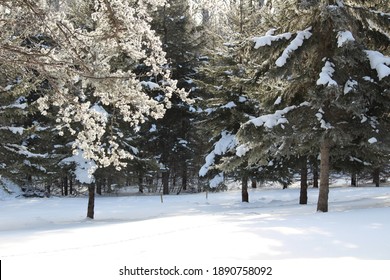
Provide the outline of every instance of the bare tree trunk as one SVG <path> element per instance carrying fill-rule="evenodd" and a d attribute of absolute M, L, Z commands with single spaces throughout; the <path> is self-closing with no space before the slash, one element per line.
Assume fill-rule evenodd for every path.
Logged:
<path fill-rule="evenodd" d="M 187 164 L 185 161 L 183 166 L 182 173 L 182 179 L 180 191 L 179 190 L 178 195 L 181 191 L 182 190 L 187 190 L 188 178 L 188 173 L 187 175 L 188 169 Z"/>
<path fill-rule="evenodd" d="M 68 180 L 67 176 L 64 176 L 62 180 L 63 180 L 63 184 L 64 194 L 62 195 L 67 196 L 68 196 Z"/>
<path fill-rule="evenodd" d="M 321 156 L 320 171 L 320 184 L 318 202 L 317 207 L 317 211 L 320 212 L 328 212 L 328 205 L 329 185 L 329 181 L 330 159 L 330 149 L 331 145 L 329 139 L 325 138 L 321 144 L 320 151 Z"/>
<path fill-rule="evenodd" d="M 97 179 L 96 182 L 96 193 L 100 195 L 102 194 L 102 183 L 103 179 L 101 178 L 99 179 Z"/>
<path fill-rule="evenodd" d="M 351 177 L 351 186 L 352 186 L 356 187 L 357 185 L 357 176 L 356 172 L 352 172 Z"/>
<path fill-rule="evenodd" d="M 244 175 L 246 176 L 243 176 L 242 181 L 242 202 L 249 202 L 248 185 L 248 176 Z"/>
<path fill-rule="evenodd" d="M 138 179 L 139 191 L 140 193 L 144 193 L 143 177 L 141 173 L 138 174 Z"/>
<path fill-rule="evenodd" d="M 308 190 L 308 181 L 307 183 L 308 176 L 307 161 L 307 157 L 303 157 L 302 160 L 301 167 L 301 171 L 300 190 L 300 201 L 299 203 L 303 205 L 306 205 L 308 201 L 307 188 Z"/>
<path fill-rule="evenodd" d="M 162 180 L 163 190 L 163 194 L 165 195 L 169 194 L 169 172 L 168 170 L 164 170 L 162 173 Z"/>
<path fill-rule="evenodd" d="M 313 188 L 317 188 L 320 186 L 318 185 L 319 175 L 318 164 L 317 159 L 314 159 L 313 164 Z"/>
<path fill-rule="evenodd" d="M 73 195 L 73 179 L 71 175 L 69 178 L 69 194 L 72 195 Z"/>
<path fill-rule="evenodd" d="M 90 183 L 88 187 L 88 203 L 87 214 L 87 218 L 94 219 L 94 211 L 95 193 L 95 183 Z"/>
<path fill-rule="evenodd" d="M 379 168 L 375 168 L 373 171 L 373 182 L 377 188 L 378 187 L 380 186 L 380 170 Z"/>
<path fill-rule="evenodd" d="M 256 189 L 257 187 L 257 181 L 254 179 L 251 180 L 251 185 L 252 189 Z"/>

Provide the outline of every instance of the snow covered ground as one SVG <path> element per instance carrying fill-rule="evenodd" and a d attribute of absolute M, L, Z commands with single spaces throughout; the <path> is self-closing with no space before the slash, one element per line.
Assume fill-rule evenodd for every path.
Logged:
<path fill-rule="evenodd" d="M 309 189 L 309 205 L 298 205 L 299 189 L 262 189 L 250 190 L 250 203 L 241 203 L 240 191 L 209 193 L 206 199 L 206 193 L 165 196 L 162 204 L 159 195 L 103 197 L 97 197 L 95 207 L 95 220 L 85 220 L 87 198 L 16 198 L 0 191 L 0 258 L 3 262 L 2 279 L 80 279 L 83 274 L 89 279 L 123 279 L 117 272 L 123 265 L 132 266 L 171 266 L 175 265 L 209 267 L 211 271 L 213 265 L 256 265 L 273 264 L 278 268 L 270 279 L 285 279 L 281 275 L 289 276 L 292 272 L 285 269 L 286 264 L 291 269 L 305 268 L 314 262 L 310 269 L 321 268 L 326 262 L 336 266 L 349 267 L 345 272 L 348 278 L 354 273 L 362 277 L 362 270 L 372 276 L 376 271 L 378 279 L 387 279 L 390 272 L 390 187 L 333 187 L 330 192 L 330 213 L 316 213 L 318 190 Z M 230 279 L 222 276 L 212 276 L 204 279 Z M 319 279 L 326 279 L 327 275 L 324 270 Z M 244 275 L 233 279 L 247 279 Z"/>

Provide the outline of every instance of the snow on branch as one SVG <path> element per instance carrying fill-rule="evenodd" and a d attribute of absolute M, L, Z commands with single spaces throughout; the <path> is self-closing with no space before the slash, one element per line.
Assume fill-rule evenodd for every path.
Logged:
<path fill-rule="evenodd" d="M 376 70 L 378 75 L 378 79 L 381 80 L 386 77 L 390 75 L 390 57 L 385 56 L 381 53 L 377 51 L 366 50 L 365 52 L 370 62 L 371 69 L 375 69 Z"/>
<path fill-rule="evenodd" d="M 292 34 L 289 32 L 277 35 L 273 35 L 274 33 L 277 29 L 272 29 L 268 31 L 265 36 L 258 37 L 254 37 L 252 40 L 256 43 L 255 44 L 254 48 L 257 49 L 266 45 L 271 46 L 272 42 L 282 40 L 280 39 L 285 39 L 289 40 L 291 38 Z"/>
<path fill-rule="evenodd" d="M 332 79 L 333 74 L 335 71 L 333 67 L 335 66 L 334 64 L 329 61 L 325 58 L 325 64 L 321 71 L 320 76 L 316 83 L 318 85 L 337 86 L 337 82 L 336 81 Z"/>
<path fill-rule="evenodd" d="M 355 41 L 355 39 L 350 31 L 339 31 L 337 35 L 337 40 L 338 46 L 339 48 L 343 46 L 346 43 L 350 41 Z"/>
<path fill-rule="evenodd" d="M 237 144 L 235 135 L 232 134 L 226 131 L 222 131 L 221 134 L 221 138 L 214 144 L 214 148 L 209 155 L 206 156 L 206 162 L 201 168 L 198 175 L 202 177 L 206 175 L 210 167 L 214 164 L 216 155 L 223 155 Z"/>
<path fill-rule="evenodd" d="M 310 27 L 302 31 L 298 31 L 296 36 L 287 47 L 283 52 L 281 56 L 276 60 L 275 64 L 279 67 L 281 67 L 285 65 L 292 52 L 296 50 L 303 45 L 303 43 L 305 39 L 309 39 L 312 35 L 311 31 L 312 27 Z"/>
<path fill-rule="evenodd" d="M 292 110 L 296 108 L 296 106 L 291 106 L 287 107 L 282 110 L 277 110 L 275 113 L 271 114 L 264 115 L 249 121 L 246 123 L 251 123 L 255 125 L 257 127 L 264 126 L 268 128 L 272 128 L 280 124 L 283 124 L 288 122 L 288 120 L 283 116 L 287 113 Z"/>

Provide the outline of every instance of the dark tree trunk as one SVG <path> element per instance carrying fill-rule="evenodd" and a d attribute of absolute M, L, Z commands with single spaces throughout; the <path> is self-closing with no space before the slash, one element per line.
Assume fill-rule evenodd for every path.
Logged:
<path fill-rule="evenodd" d="M 111 193 L 113 191 L 112 188 L 113 181 L 111 176 L 110 176 L 106 179 L 107 187 L 107 191 Z"/>
<path fill-rule="evenodd" d="M 96 181 L 96 192 L 98 195 L 102 195 L 102 183 L 103 179 L 99 179 L 97 180 Z"/>
<path fill-rule="evenodd" d="M 373 171 L 373 182 L 377 188 L 378 187 L 380 186 L 380 170 L 379 168 L 375 168 Z"/>
<path fill-rule="evenodd" d="M 67 176 L 64 176 L 63 179 L 63 190 L 64 190 L 63 194 L 64 196 L 68 196 L 68 180 Z"/>
<path fill-rule="evenodd" d="M 170 171 L 166 170 L 162 172 L 162 177 L 163 193 L 164 195 L 168 195 L 169 193 L 169 172 Z"/>
<path fill-rule="evenodd" d="M 88 203 L 87 214 L 87 218 L 94 219 L 94 211 L 95 193 L 95 183 L 90 183 L 88 187 Z"/>
<path fill-rule="evenodd" d="M 313 164 L 313 188 L 318 188 L 319 186 L 318 182 L 319 180 L 319 175 L 318 164 L 317 159 L 314 159 Z"/>
<path fill-rule="evenodd" d="M 352 172 L 351 177 L 351 186 L 352 186 L 356 187 L 357 185 L 357 176 L 356 172 Z"/>
<path fill-rule="evenodd" d="M 141 173 L 140 175 L 139 173 L 138 178 L 139 192 L 141 193 L 145 193 L 144 192 L 143 177 Z"/>
<path fill-rule="evenodd" d="M 181 183 L 182 187 L 181 186 L 182 190 L 187 190 L 188 178 L 187 171 L 188 173 L 187 163 L 184 163 L 182 174 L 182 185 Z"/>
<path fill-rule="evenodd" d="M 251 185 L 252 189 L 256 189 L 257 187 L 257 181 L 254 179 L 251 180 Z"/>
<path fill-rule="evenodd" d="M 72 195 L 73 195 L 73 181 L 71 175 L 69 178 L 69 194 Z"/>
<path fill-rule="evenodd" d="M 299 203 L 303 205 L 307 204 L 308 200 L 307 190 L 308 188 L 308 184 L 307 180 L 308 178 L 307 159 L 308 158 L 304 157 L 302 159 L 301 167 L 301 171 L 300 190 L 300 201 Z"/>
<path fill-rule="evenodd" d="M 330 159 L 330 147 L 331 147 L 329 139 L 325 138 L 321 144 L 320 151 L 321 156 L 320 171 L 320 184 L 318 202 L 317 207 L 317 211 L 320 212 L 328 212 L 328 205 L 329 185 L 329 181 Z"/>
<path fill-rule="evenodd" d="M 248 178 L 247 176 L 243 176 L 242 181 L 242 202 L 249 202 L 248 185 Z"/>

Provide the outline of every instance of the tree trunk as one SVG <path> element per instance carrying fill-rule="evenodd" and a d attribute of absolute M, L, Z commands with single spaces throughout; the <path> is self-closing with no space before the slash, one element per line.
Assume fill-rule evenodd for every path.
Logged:
<path fill-rule="evenodd" d="M 140 193 L 144 193 L 143 177 L 141 173 L 138 175 L 138 179 L 139 191 Z"/>
<path fill-rule="evenodd" d="M 351 177 L 351 186 L 356 187 L 357 185 L 357 176 L 356 172 L 352 172 Z"/>
<path fill-rule="evenodd" d="M 162 173 L 162 177 L 163 193 L 164 195 L 168 195 L 169 193 L 169 172 L 168 170 L 164 170 Z"/>
<path fill-rule="evenodd" d="M 69 178 L 69 194 L 72 195 L 73 195 L 73 181 L 71 175 Z"/>
<path fill-rule="evenodd" d="M 257 181 L 254 179 L 251 180 L 251 185 L 252 189 L 256 189 L 257 187 Z"/>
<path fill-rule="evenodd" d="M 321 157 L 320 168 L 320 184 L 318 201 L 317 206 L 317 211 L 320 212 L 328 212 L 328 205 L 329 185 L 329 181 L 330 159 L 330 140 L 326 138 L 325 138 L 321 144 L 320 153 Z"/>
<path fill-rule="evenodd" d="M 242 181 L 242 202 L 249 202 L 248 185 L 248 178 L 247 176 L 243 176 Z"/>
<path fill-rule="evenodd" d="M 318 185 L 319 175 L 318 164 L 317 159 L 314 159 L 313 164 L 313 188 L 317 188 L 320 186 Z"/>
<path fill-rule="evenodd" d="M 63 185 L 63 190 L 64 190 L 63 194 L 64 196 L 68 196 L 68 180 L 67 176 L 64 176 L 62 180 L 64 181 L 62 181 Z"/>
<path fill-rule="evenodd" d="M 185 191 L 186 189 L 187 191 L 188 178 L 187 171 L 188 173 L 187 163 L 184 163 L 183 169 L 182 172 L 182 178 L 181 189 Z"/>
<path fill-rule="evenodd" d="M 303 205 L 306 205 L 308 201 L 307 188 L 308 190 L 308 181 L 307 183 L 308 176 L 307 161 L 307 157 L 303 157 L 302 160 L 301 167 L 301 171 L 300 190 L 300 201 L 299 203 Z"/>
<path fill-rule="evenodd" d="M 96 182 L 96 193 L 100 195 L 102 195 L 102 183 L 103 179 L 97 179 Z"/>
<path fill-rule="evenodd" d="M 380 186 L 380 170 L 379 168 L 375 168 L 373 171 L 373 182 L 377 188 L 378 187 Z"/>
<path fill-rule="evenodd" d="M 94 219 L 94 211 L 95 193 L 95 183 L 90 183 L 88 187 L 88 203 L 87 214 L 87 218 Z"/>

